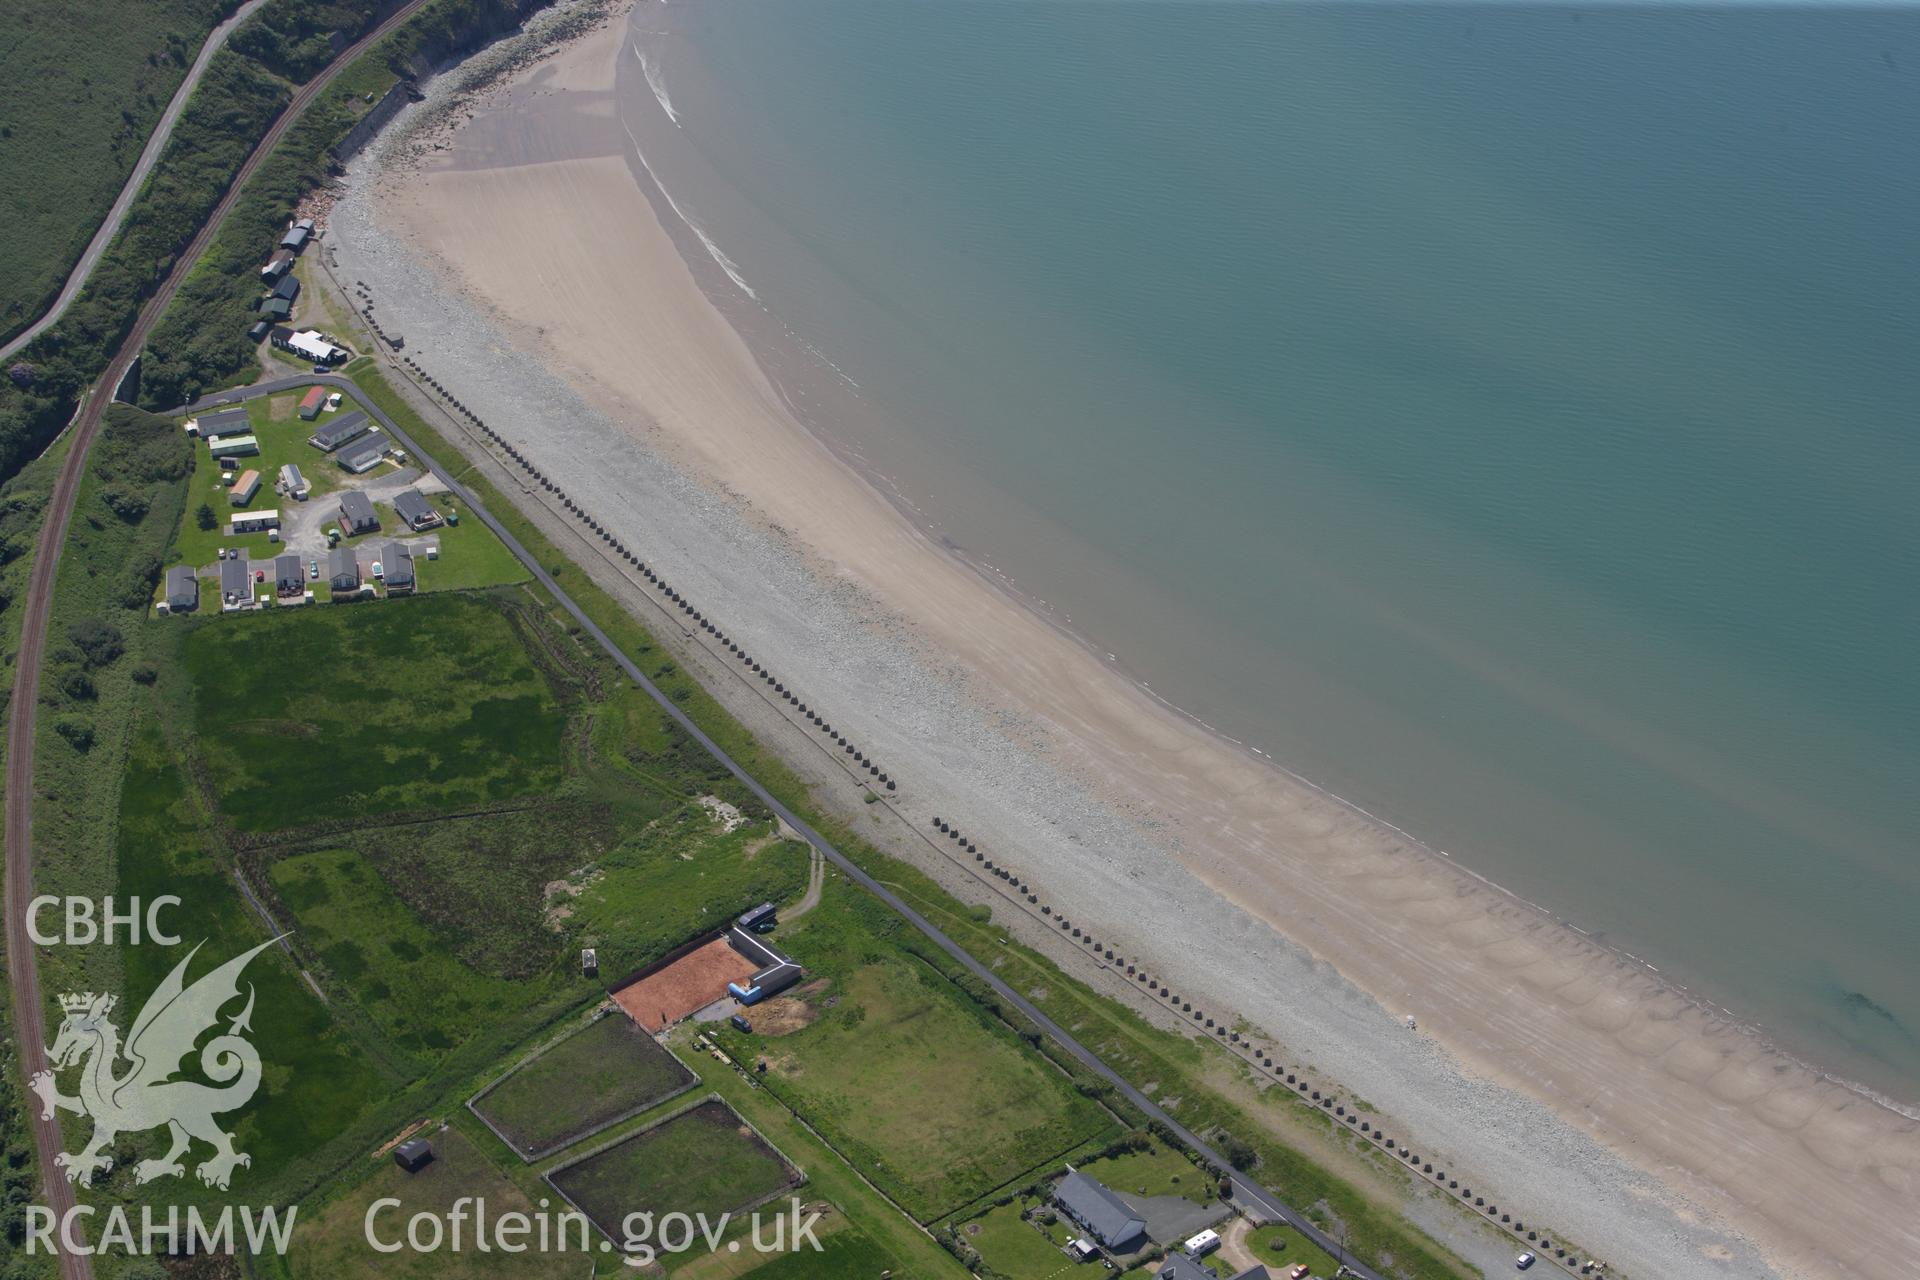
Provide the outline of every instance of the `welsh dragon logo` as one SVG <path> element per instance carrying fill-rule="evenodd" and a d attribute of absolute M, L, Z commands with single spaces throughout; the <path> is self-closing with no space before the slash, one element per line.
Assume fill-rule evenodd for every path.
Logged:
<path fill-rule="evenodd" d="M 195 1139 L 213 1146 L 216 1152 L 194 1171 L 204 1184 L 226 1190 L 234 1169 L 252 1163 L 213 1118 L 247 1104 L 261 1080 L 261 1060 L 254 1046 L 240 1033 L 249 1031 L 255 995 L 249 983 L 245 1007 L 199 1051 L 200 1072 L 215 1085 L 174 1078 L 202 1035 L 216 1027 L 222 1007 L 239 997 L 239 976 L 250 960 L 275 940 L 258 945 L 186 986 L 185 973 L 199 945 L 160 983 L 138 1015 L 122 1046 L 118 1029 L 109 1016 L 117 1001 L 113 995 L 67 994 L 59 997 L 64 1019 L 49 1054 L 53 1069 L 36 1073 L 29 1085 L 41 1099 L 43 1120 L 62 1109 L 94 1119 L 93 1137 L 80 1152 L 54 1157 L 68 1180 L 86 1186 L 112 1168 L 112 1157 L 101 1153 L 120 1135 L 167 1126 L 172 1144 L 163 1158 L 142 1160 L 134 1169 L 137 1183 L 185 1173 L 181 1160 Z M 83 1063 L 76 1097 L 59 1094 L 55 1073 Z M 129 1066 L 115 1074 L 122 1058 Z"/>

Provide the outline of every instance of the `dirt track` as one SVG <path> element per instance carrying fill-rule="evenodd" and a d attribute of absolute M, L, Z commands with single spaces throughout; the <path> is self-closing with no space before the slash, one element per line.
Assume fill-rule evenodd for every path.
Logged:
<path fill-rule="evenodd" d="M 166 280 L 141 308 L 134 325 L 72 424 L 73 439 L 51 494 L 29 582 L 9 714 L 5 810 L 6 948 L 22 1074 L 27 1080 L 47 1068 L 46 1035 L 35 953 L 26 932 L 25 904 L 32 896 L 32 811 L 39 682 L 46 649 L 47 629 L 60 555 L 88 454 L 106 407 L 181 285 L 208 247 L 252 175 L 302 112 L 354 58 L 428 2 L 409 0 L 375 30 L 345 50 L 293 98 L 243 164 L 219 204 L 175 264 Z M 29 1121 L 42 1172 L 44 1203 L 63 1222 L 76 1203 L 73 1188 L 52 1161 L 62 1145 L 59 1121 L 30 1108 Z M 61 1251 L 62 1274 L 70 1280 L 88 1280 L 92 1274 L 90 1257 Z"/>

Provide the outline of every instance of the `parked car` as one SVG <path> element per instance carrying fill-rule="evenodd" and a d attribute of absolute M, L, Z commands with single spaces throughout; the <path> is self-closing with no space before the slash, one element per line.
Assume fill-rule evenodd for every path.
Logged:
<path fill-rule="evenodd" d="M 1536 1255 L 1530 1251 L 1519 1253 L 1516 1259 L 1516 1269 L 1523 1271 L 1529 1269 L 1536 1260 Z"/>
<path fill-rule="evenodd" d="M 317 580 L 319 576 L 319 568 L 317 559 L 311 559 L 309 565 L 309 580 Z"/>
<path fill-rule="evenodd" d="M 751 1033 L 752 1029 L 750 1021 L 744 1015 L 736 1014 L 729 1019 L 732 1026 L 743 1033 Z"/>

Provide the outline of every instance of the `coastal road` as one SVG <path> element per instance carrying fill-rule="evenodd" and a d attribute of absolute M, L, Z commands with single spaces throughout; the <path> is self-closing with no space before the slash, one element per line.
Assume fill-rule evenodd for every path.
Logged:
<path fill-rule="evenodd" d="M 213 57 L 236 28 L 266 1 L 247 0 L 234 14 L 215 27 L 158 122 L 114 204 L 76 264 L 51 308 L 14 338 L 0 346 L 0 359 L 10 358 L 55 322 L 75 299 L 123 223 L 131 205 L 168 142 L 185 105 Z"/>
<path fill-rule="evenodd" d="M 32 854 L 35 748 L 40 678 L 46 650 L 48 624 L 60 555 L 89 451 L 114 388 L 119 387 L 156 324 L 230 212 L 244 186 L 303 110 L 367 47 L 406 20 L 429 0 L 409 0 L 373 31 L 348 48 L 294 96 L 241 167 L 219 204 L 181 255 L 165 281 L 141 309 L 133 327 L 72 422 L 72 440 L 51 493 L 30 576 L 8 716 L 5 794 L 5 845 L 6 951 L 23 1080 L 47 1068 L 46 1038 L 36 953 L 26 930 L 25 905 L 33 896 Z M 29 1107 L 29 1124 L 40 1162 L 44 1201 L 61 1223 L 76 1204 L 73 1189 L 52 1160 L 62 1147 L 58 1116 L 42 1119 L 38 1108 Z M 61 1250 L 61 1271 L 66 1280 L 92 1280 L 91 1257 Z"/>
<path fill-rule="evenodd" d="M 724 767 L 824 857 L 856 883 L 895 911 L 1079 1061 L 1107 1082 L 1134 1107 L 1166 1128 L 1219 1169 L 1231 1169 L 1225 1158 L 1179 1122 L 918 911 L 852 861 L 763 786 L 710 737 L 670 697 L 660 690 L 572 599 L 547 570 L 480 501 L 383 411 L 362 399 L 370 414 L 503 542 L 543 586 L 620 667 L 622 671 Z M 1260 1184 L 1236 1172 L 1231 1175 L 1235 1201 L 1268 1221 L 1287 1223 L 1363 1280 L 1383 1280 L 1376 1272 L 1350 1255 L 1339 1243 Z M 322 383 L 357 397 L 359 388 L 349 379 L 338 375 L 310 375 L 277 379 L 221 394 L 172 412 L 180 413 Z"/>

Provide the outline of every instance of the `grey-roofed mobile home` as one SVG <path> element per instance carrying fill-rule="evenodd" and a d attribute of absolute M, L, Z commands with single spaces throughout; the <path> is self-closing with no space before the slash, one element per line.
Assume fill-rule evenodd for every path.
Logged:
<path fill-rule="evenodd" d="M 369 432 L 370 425 L 366 414 L 358 409 L 341 414 L 317 428 L 309 437 L 309 443 L 324 451 L 330 452 Z"/>
<path fill-rule="evenodd" d="M 310 492 L 310 486 L 296 464 L 288 463 L 282 465 L 279 471 L 278 487 L 285 494 L 296 499 L 304 500 Z"/>
<path fill-rule="evenodd" d="M 1101 1246 L 1124 1253 L 1143 1236 L 1146 1222 L 1110 1189 L 1097 1180 L 1077 1170 L 1072 1170 L 1054 1186 L 1053 1198 L 1056 1205 L 1090 1234 Z"/>
<path fill-rule="evenodd" d="M 233 406 L 199 414 L 193 421 L 194 433 L 205 439 L 249 434 L 252 428 L 248 411 L 244 406 Z"/>
<path fill-rule="evenodd" d="M 339 503 L 343 532 L 350 536 L 371 532 L 379 528 L 377 515 L 371 501 L 364 492 L 356 490 L 347 490 L 340 495 Z"/>
<path fill-rule="evenodd" d="M 305 590 L 306 576 L 301 559 L 298 555 L 289 553 L 277 556 L 274 561 L 276 593 L 280 595 L 303 594 Z"/>
<path fill-rule="evenodd" d="M 383 580 L 388 591 L 411 592 L 415 585 L 414 566 L 410 551 L 401 543 L 389 541 L 380 548 L 380 559 Z"/>
<path fill-rule="evenodd" d="M 257 343 L 267 338 L 272 327 L 268 321 L 262 320 L 253 323 L 248 332 L 249 341 Z"/>
<path fill-rule="evenodd" d="M 417 489 L 409 489 L 401 492 L 394 500 L 395 513 L 414 531 L 423 531 L 441 523 L 441 518 Z"/>
<path fill-rule="evenodd" d="M 312 234 L 312 223 L 308 220 L 302 220 L 287 231 L 279 242 L 279 247 L 298 254 L 304 248 Z"/>
<path fill-rule="evenodd" d="M 376 432 L 353 441 L 336 452 L 336 462 L 350 474 L 361 474 L 371 469 L 380 462 L 386 450 L 385 437 Z"/>
<path fill-rule="evenodd" d="M 223 611 L 252 607 L 254 603 L 254 587 L 251 561 L 243 554 L 220 562 L 220 579 Z"/>
<path fill-rule="evenodd" d="M 297 277 L 289 273 L 283 276 L 276 282 L 272 292 L 274 297 L 284 299 L 289 302 L 296 301 L 301 290 L 301 284 Z"/>
<path fill-rule="evenodd" d="M 291 316 L 292 303 L 285 298 L 269 297 L 259 309 L 262 315 L 272 320 L 286 320 Z"/>
<path fill-rule="evenodd" d="M 165 601 L 170 612 L 186 612 L 197 608 L 199 596 L 198 579 L 193 569 L 185 564 L 169 567 L 165 576 Z"/>
<path fill-rule="evenodd" d="M 330 586 L 335 594 L 355 592 L 360 588 L 360 578 L 357 557 L 353 549 L 345 546 L 339 546 L 329 551 L 328 566 Z"/>

